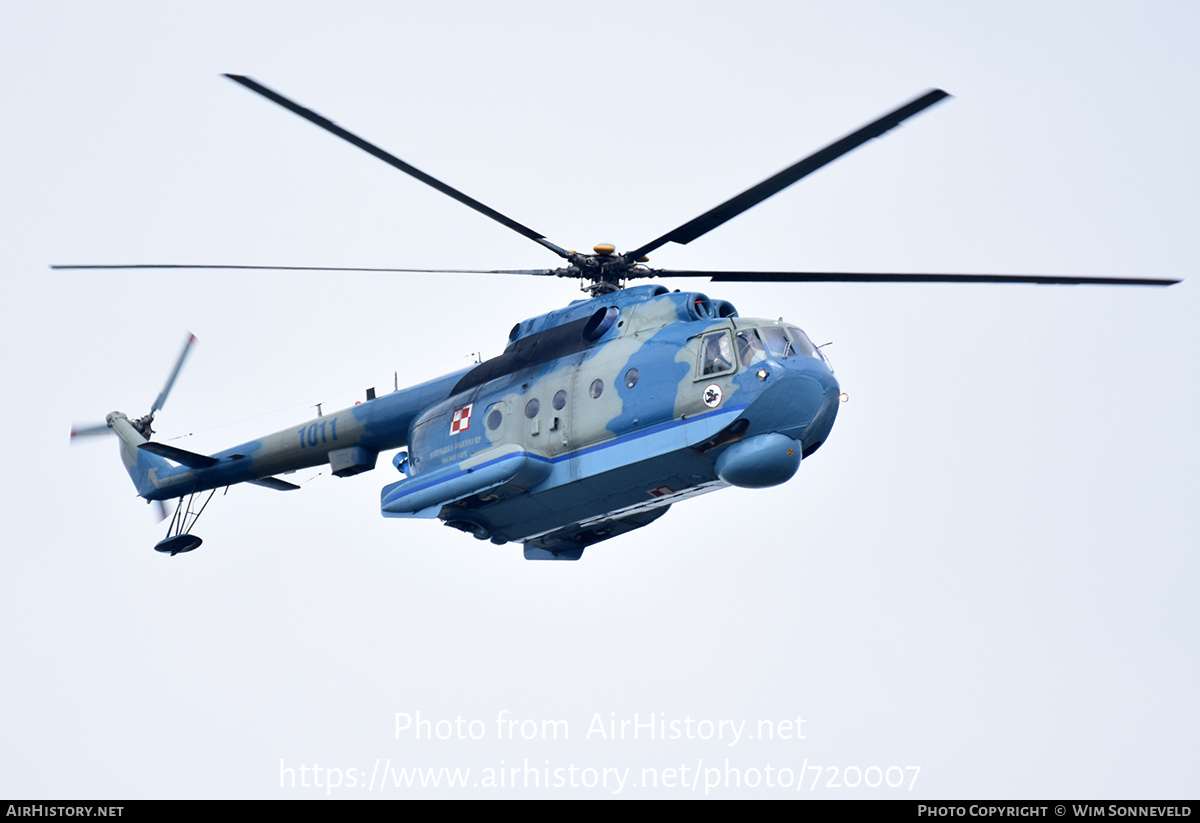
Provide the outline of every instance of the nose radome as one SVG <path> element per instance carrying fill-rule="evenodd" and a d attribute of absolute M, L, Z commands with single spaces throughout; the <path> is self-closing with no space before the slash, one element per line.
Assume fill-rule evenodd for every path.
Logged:
<path fill-rule="evenodd" d="M 804 445 L 803 457 L 808 458 L 825 442 L 831 431 L 841 404 L 840 388 L 836 381 L 832 379 L 825 389 L 820 407 L 817 413 L 806 428 L 801 438 Z"/>
<path fill-rule="evenodd" d="M 785 361 L 787 367 L 772 374 L 768 379 L 769 387 L 754 401 L 754 408 L 746 413 L 755 427 L 755 434 L 773 432 L 800 443 L 805 457 L 811 454 L 828 437 L 838 410 L 840 387 L 836 378 L 825 364 L 819 361 L 794 363 Z"/>

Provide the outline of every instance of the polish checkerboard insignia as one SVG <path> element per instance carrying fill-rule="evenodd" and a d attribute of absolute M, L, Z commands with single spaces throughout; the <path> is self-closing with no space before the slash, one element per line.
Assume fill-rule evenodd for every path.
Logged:
<path fill-rule="evenodd" d="M 454 410 L 451 422 L 450 431 L 451 435 L 459 434 L 468 430 L 470 425 L 470 417 L 473 403 Z"/>

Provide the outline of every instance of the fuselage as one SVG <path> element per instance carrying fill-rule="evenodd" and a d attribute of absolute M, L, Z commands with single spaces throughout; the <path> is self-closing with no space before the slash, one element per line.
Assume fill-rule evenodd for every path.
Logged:
<path fill-rule="evenodd" d="M 382 489 L 381 506 L 385 517 L 434 517 L 483 539 L 525 542 L 527 556 L 577 556 L 584 546 L 651 522 L 675 501 L 729 485 L 756 487 L 784 482 L 826 439 L 837 412 L 839 388 L 829 365 L 800 329 L 778 321 L 739 318 L 731 305 L 694 293 L 671 292 L 660 286 L 641 286 L 582 301 L 516 325 L 504 353 L 475 367 L 367 401 L 181 466 L 128 442 L 123 454 L 141 495 L 150 499 L 165 499 L 328 463 L 341 477 L 375 468 L 379 452 L 408 447 L 394 462 L 405 476 Z"/>

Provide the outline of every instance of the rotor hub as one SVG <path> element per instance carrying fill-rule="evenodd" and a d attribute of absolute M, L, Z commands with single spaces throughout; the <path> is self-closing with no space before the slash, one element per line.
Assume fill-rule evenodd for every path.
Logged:
<path fill-rule="evenodd" d="M 582 281 L 581 289 L 596 297 L 623 289 L 627 280 L 634 276 L 649 276 L 649 270 L 641 267 L 627 254 L 615 254 L 615 248 L 609 244 L 600 244 L 595 247 L 596 254 L 571 252 L 568 259 L 572 265 L 555 271 L 556 276 L 578 278 Z"/>

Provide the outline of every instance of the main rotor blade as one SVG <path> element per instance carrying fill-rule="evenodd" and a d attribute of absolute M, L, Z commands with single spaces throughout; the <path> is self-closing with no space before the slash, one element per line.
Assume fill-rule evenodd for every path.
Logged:
<path fill-rule="evenodd" d="M 192 346 L 196 342 L 196 338 L 194 334 L 189 333 L 188 337 L 171 373 L 166 382 L 162 390 L 152 405 L 150 412 L 151 417 L 164 406 L 167 397 L 177 377 Z"/>
<path fill-rule="evenodd" d="M 686 244 L 717 227 L 868 141 L 883 134 L 909 118 L 949 96 L 945 91 L 934 89 L 809 156 L 685 224 L 627 254 L 630 259 L 636 259 L 669 242 Z"/>
<path fill-rule="evenodd" d="M 565 259 L 570 256 L 566 250 L 547 240 L 544 236 L 485 205 L 346 130 L 320 115 L 282 96 L 247 77 L 231 74 L 224 74 L 229 78 L 328 131 L 428 185 L 549 249 Z"/>
<path fill-rule="evenodd" d="M 788 272 L 655 270 L 648 270 L 640 277 L 706 277 L 715 282 L 827 282 L 964 283 L 1069 285 L 1170 286 L 1181 281 L 1169 279 L 1096 277 L 1051 275 L 964 274 L 915 273 Z"/>
<path fill-rule="evenodd" d="M 539 275 L 547 276 L 556 274 L 559 270 L 553 269 L 499 270 L 386 268 L 286 266 L 183 264 L 90 264 L 86 265 L 51 265 L 51 270 L 120 270 L 143 269 L 244 270 L 284 271 L 341 271 L 391 273 L 479 273 L 494 274 Z"/>

